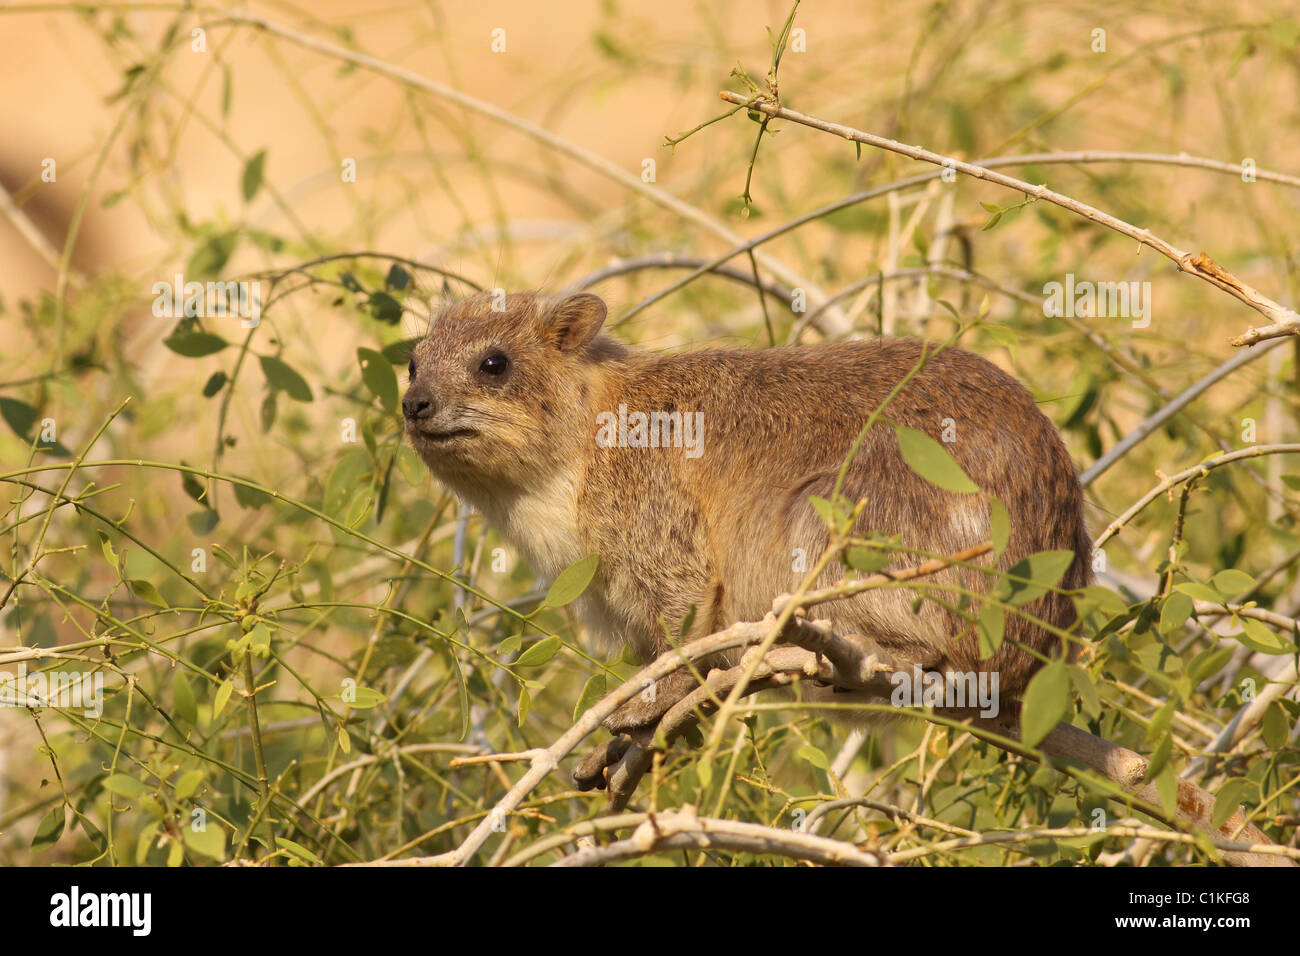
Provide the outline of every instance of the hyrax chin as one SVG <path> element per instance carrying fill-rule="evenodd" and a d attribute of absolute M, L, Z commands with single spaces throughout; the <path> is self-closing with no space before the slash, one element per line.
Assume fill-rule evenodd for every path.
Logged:
<path fill-rule="evenodd" d="M 403 410 L 410 441 L 433 473 L 513 544 L 539 573 L 550 578 L 589 553 L 599 554 L 598 574 L 578 607 L 594 632 L 647 660 L 667 648 L 665 623 L 672 632 L 694 606 L 693 637 L 765 615 L 777 595 L 794 590 L 828 542 L 828 530 L 809 503 L 810 496 L 830 498 L 844 458 L 869 416 L 922 357 L 922 343 L 901 339 L 749 350 L 719 348 L 665 356 L 631 349 L 599 334 L 607 312 L 603 300 L 585 293 L 555 299 L 525 294 L 477 296 L 447 305 L 412 355 Z M 983 358 L 954 348 L 938 350 L 888 405 L 883 418 L 938 438 L 983 493 L 965 494 L 944 491 L 913 472 L 901 457 L 893 427 L 882 421 L 866 435 L 846 476 L 842 493 L 864 503 L 858 530 L 899 536 L 903 546 L 949 555 L 990 539 L 989 495 L 1006 505 L 1011 530 L 1001 569 L 1041 550 L 1071 550 L 1076 557 L 1059 586 L 1074 590 L 1090 580 L 1083 495 L 1069 456 L 1057 432 L 1023 386 Z M 962 617 L 903 588 L 886 588 L 818 607 L 816 613 L 896 667 L 996 673 L 1003 696 L 1022 692 L 1041 655 L 1059 653 L 1059 638 L 1017 614 L 1007 614 L 1005 640 L 993 658 L 981 662 L 976 638 Z M 970 569 L 952 569 L 926 579 L 941 601 L 957 605 L 961 588 L 983 592 L 989 576 Z M 1025 607 L 1028 614 L 1064 631 L 1075 623 L 1070 599 L 1051 591 Z M 610 725 L 620 729 L 656 718 L 680 693 L 662 690 L 644 714 L 630 711 Z M 833 561 L 818 586 L 839 581 L 844 569 Z M 900 552 L 890 568 L 920 563 Z"/>

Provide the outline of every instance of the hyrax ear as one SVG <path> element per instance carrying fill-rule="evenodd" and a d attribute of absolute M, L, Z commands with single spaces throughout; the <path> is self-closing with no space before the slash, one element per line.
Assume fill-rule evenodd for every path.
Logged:
<path fill-rule="evenodd" d="M 577 293 L 563 298 L 556 302 L 544 316 L 542 322 L 545 332 L 560 351 L 567 352 L 578 350 L 590 343 L 597 335 L 607 315 L 607 308 L 602 299 L 592 293 Z"/>

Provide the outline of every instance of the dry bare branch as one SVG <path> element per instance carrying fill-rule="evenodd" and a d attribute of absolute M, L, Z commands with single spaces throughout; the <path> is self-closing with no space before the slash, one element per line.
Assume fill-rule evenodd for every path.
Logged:
<path fill-rule="evenodd" d="M 720 95 L 724 101 L 760 112 L 767 116 L 791 121 L 856 142 L 891 151 L 915 160 L 946 167 L 970 177 L 1016 190 L 1034 199 L 1050 202 L 1093 222 L 1111 229 L 1157 251 L 1174 262 L 1180 270 L 1208 282 L 1264 315 L 1271 324 L 1248 332 L 1231 340 L 1231 344 L 1240 346 L 1286 335 L 1300 334 L 1300 314 L 1266 296 L 1225 269 L 1204 252 L 1194 254 L 1179 248 L 1148 230 L 1133 225 L 1092 206 L 1050 189 L 987 168 L 846 126 L 829 122 L 768 102 L 724 90 Z"/>

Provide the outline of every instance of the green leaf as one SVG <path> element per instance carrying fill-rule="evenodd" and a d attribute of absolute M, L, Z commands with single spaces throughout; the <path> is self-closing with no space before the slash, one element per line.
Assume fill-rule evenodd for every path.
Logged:
<path fill-rule="evenodd" d="M 206 506 L 195 512 L 187 515 L 186 520 L 187 526 L 198 536 L 208 535 L 219 522 L 219 514 Z"/>
<path fill-rule="evenodd" d="M 286 392 L 292 398 L 301 402 L 311 402 L 314 396 L 306 380 L 295 370 L 280 359 L 269 356 L 259 356 L 263 372 L 273 388 Z"/>
<path fill-rule="evenodd" d="M 233 682 L 228 678 L 219 685 L 214 695 L 213 704 L 213 720 L 215 721 L 223 710 L 230 697 L 233 690 Z"/>
<path fill-rule="evenodd" d="M 696 771 L 701 787 L 706 788 L 710 786 L 713 778 L 713 769 L 711 760 L 706 757 L 701 757 L 696 764 Z"/>
<path fill-rule="evenodd" d="M 187 472 L 181 472 L 181 478 L 183 487 L 189 497 L 196 502 L 202 502 L 206 494 L 206 486 L 193 475 Z M 186 466 L 189 464 L 182 458 L 181 465 Z"/>
<path fill-rule="evenodd" d="M 178 779 L 174 789 L 176 799 L 185 800 L 197 792 L 205 777 L 204 770 L 196 769 L 185 773 Z"/>
<path fill-rule="evenodd" d="M 18 436 L 26 441 L 30 441 L 29 435 L 38 417 L 38 413 L 36 409 L 24 402 L 10 398 L 0 398 L 0 414 Z"/>
<path fill-rule="evenodd" d="M 515 662 L 516 666 L 530 667 L 543 665 L 551 659 L 558 651 L 562 643 L 560 637 L 552 635 L 538 641 L 525 650 Z"/>
<path fill-rule="evenodd" d="M 471 705 L 469 700 L 468 685 L 461 666 L 456 654 L 453 649 L 449 654 L 452 669 L 457 681 L 458 707 L 460 722 L 458 741 L 463 741 L 467 739 L 470 730 L 471 720 Z"/>
<path fill-rule="evenodd" d="M 345 525 L 350 528 L 356 528 L 365 520 L 369 513 L 372 500 L 369 487 L 362 487 L 357 489 L 349 504 L 344 520 Z"/>
<path fill-rule="evenodd" d="M 1101 704 L 1094 681 L 1086 669 L 1078 665 L 1069 665 L 1069 671 L 1072 685 L 1079 696 L 1084 710 L 1090 717 L 1095 718 L 1101 714 Z"/>
<path fill-rule="evenodd" d="M 271 631 L 265 623 L 259 621 L 248 631 L 249 647 L 257 656 L 264 657 L 268 656 L 271 643 Z M 253 582 L 246 582 L 252 585 Z"/>
<path fill-rule="evenodd" d="M 798 758 L 806 761 L 815 767 L 824 771 L 829 770 L 830 766 L 829 760 L 824 752 L 818 748 L 810 744 L 806 744 L 798 748 L 795 755 Z"/>
<path fill-rule="evenodd" d="M 1096 611 L 1108 619 L 1127 614 L 1129 607 L 1123 598 L 1112 590 L 1096 585 L 1092 585 L 1083 589 L 1081 594 L 1075 598 L 1075 602 L 1081 616 Z"/>
<path fill-rule="evenodd" d="M 517 715 L 518 726 L 522 727 L 526 721 L 531 705 L 531 697 L 526 687 L 519 688 L 518 709 L 518 717 Z"/>
<path fill-rule="evenodd" d="M 1160 796 L 1162 805 L 1167 814 L 1172 814 L 1177 806 L 1177 778 L 1174 773 L 1172 765 L 1168 765 L 1163 768 L 1155 778 L 1155 785 Z"/>
<path fill-rule="evenodd" d="M 192 281 L 203 280 L 217 276 L 229 261 L 238 239 L 238 232 L 227 232 L 212 236 L 192 254 L 185 270 L 185 275 Z"/>
<path fill-rule="evenodd" d="M 347 701 L 348 705 L 355 709 L 370 709 L 386 701 L 386 696 L 374 689 L 358 685 L 354 690 L 355 700 Z"/>
<path fill-rule="evenodd" d="M 1172 734 L 1165 734 L 1161 739 L 1149 761 L 1147 772 L 1147 778 L 1152 779 L 1158 777 L 1168 763 L 1172 750 Z"/>
<path fill-rule="evenodd" d="M 327 514 L 341 519 L 360 485 L 370 486 L 369 476 L 374 466 L 366 449 L 357 448 L 343 457 L 334 467 L 327 481 L 320 509 Z"/>
<path fill-rule="evenodd" d="M 133 579 L 128 582 L 133 592 L 142 599 L 160 608 L 166 608 L 169 606 L 152 583 L 143 579 Z"/>
<path fill-rule="evenodd" d="M 398 399 L 398 382 L 392 366 L 379 352 L 366 348 L 357 348 L 357 355 L 365 385 L 381 402 L 385 409 L 391 413 L 396 411 Z"/>
<path fill-rule="evenodd" d="M 1010 520 L 1007 510 L 1000 500 L 996 498 L 990 498 L 990 527 L 995 559 L 1001 556 L 1007 546 L 1010 535 Z"/>
<path fill-rule="evenodd" d="M 542 606 L 553 608 L 566 606 L 578 598 L 589 586 L 598 568 L 599 556 L 594 553 L 581 559 L 559 574 L 549 589 Z"/>
<path fill-rule="evenodd" d="M 58 441 L 51 443 L 31 434 L 40 416 L 38 410 L 23 402 L 10 398 L 0 398 L 0 414 L 19 437 L 29 444 L 36 438 L 36 449 L 59 456 L 70 457 L 72 453 Z"/>
<path fill-rule="evenodd" d="M 198 722 L 197 704 L 192 686 L 183 670 L 177 670 L 173 677 L 172 684 L 173 705 L 177 716 L 192 726 L 196 726 Z"/>
<path fill-rule="evenodd" d="M 1223 604 L 1223 597 L 1215 589 L 1200 583 L 1187 581 L 1174 585 L 1173 590 L 1187 595 L 1195 600 L 1203 600 L 1218 604 Z"/>
<path fill-rule="evenodd" d="M 386 346 L 381 350 L 381 354 L 391 365 L 406 365 L 414 348 L 422 341 L 421 336 L 397 341 Z"/>
<path fill-rule="evenodd" d="M 277 847 L 286 851 L 293 856 L 306 863 L 313 865 L 320 865 L 321 861 L 319 857 L 307 848 L 298 843 L 283 837 L 276 836 L 275 840 Z"/>
<path fill-rule="evenodd" d="M 232 484 L 237 503 L 242 507 L 248 509 L 253 509 L 261 507 L 271 502 L 271 496 L 262 490 L 237 483 Z M 243 476 L 235 475 L 231 477 L 237 477 L 247 481 L 252 481 Z"/>
<path fill-rule="evenodd" d="M 104 788 L 114 794 L 129 799 L 136 799 L 148 792 L 148 788 L 139 779 L 123 774 L 113 774 L 104 781 Z"/>
<path fill-rule="evenodd" d="M 981 660 L 987 660 L 994 655 L 1003 642 L 1005 630 L 1005 612 L 1003 608 L 988 603 L 982 608 L 977 620 L 977 631 Z"/>
<path fill-rule="evenodd" d="M 845 551 L 845 562 L 851 567 L 860 572 L 871 574 L 879 571 L 889 564 L 893 556 L 888 552 L 878 549 L 859 546 L 852 546 Z"/>
<path fill-rule="evenodd" d="M 219 370 L 211 375 L 203 387 L 202 393 L 205 397 L 210 398 L 216 395 L 225 385 L 228 379 L 225 372 Z"/>
<path fill-rule="evenodd" d="M 397 464 L 399 469 L 408 482 L 413 485 L 421 485 L 426 475 L 426 471 L 423 463 L 418 454 L 404 443 L 397 452 Z"/>
<path fill-rule="evenodd" d="M 385 284 L 386 288 L 396 290 L 404 290 L 410 285 L 411 277 L 408 271 L 399 264 L 393 263 L 390 267 L 385 280 Z"/>
<path fill-rule="evenodd" d="M 1234 651 L 1233 647 L 1223 646 L 1206 649 L 1197 655 L 1188 666 L 1187 672 L 1190 679 L 1194 685 L 1215 674 L 1232 658 Z"/>
<path fill-rule="evenodd" d="M 1253 799 L 1257 787 L 1254 781 L 1244 778 L 1232 778 L 1225 782 L 1219 789 L 1215 796 L 1215 804 L 1211 819 L 1212 825 L 1216 830 L 1223 826 L 1238 809 L 1240 805 Z"/>
<path fill-rule="evenodd" d="M 394 325 L 401 321 L 402 313 L 402 307 L 399 301 L 385 292 L 376 292 L 370 296 L 369 307 L 372 314 L 378 320 Z"/>
<path fill-rule="evenodd" d="M 1290 724 L 1285 710 L 1279 701 L 1274 701 L 1265 711 L 1261 724 L 1261 731 L 1263 740 L 1268 747 L 1274 750 L 1281 750 L 1286 744 L 1290 734 Z"/>
<path fill-rule="evenodd" d="M 834 502 L 814 495 L 809 497 L 809 502 L 814 510 L 831 529 L 837 531 L 847 526 L 851 517 L 851 512 L 846 502 L 841 498 Z"/>
<path fill-rule="evenodd" d="M 266 394 L 261 404 L 260 411 L 260 421 L 263 433 L 268 433 L 275 422 L 277 410 L 276 396 L 280 393 L 273 389 Z"/>
<path fill-rule="evenodd" d="M 573 713 L 573 719 L 576 723 L 578 717 L 606 694 L 606 679 L 604 674 L 596 674 L 589 678 L 582 691 Z"/>
<path fill-rule="evenodd" d="M 1254 578 L 1248 574 L 1236 569 L 1225 569 L 1215 574 L 1211 580 L 1212 586 L 1225 597 L 1252 590 L 1257 586 Z"/>
<path fill-rule="evenodd" d="M 1149 743 L 1158 740 L 1168 729 L 1179 704 L 1178 698 L 1172 696 L 1155 713 L 1145 731 L 1144 739 Z"/>
<path fill-rule="evenodd" d="M 183 839 L 186 847 L 201 855 L 220 862 L 225 859 L 227 842 L 225 832 L 221 826 L 215 823 L 207 823 L 203 830 L 197 830 L 188 825 L 183 827 Z"/>
<path fill-rule="evenodd" d="M 264 148 L 258 152 L 249 159 L 245 165 L 241 179 L 241 189 L 244 201 L 249 202 L 254 198 L 262 183 L 266 153 Z"/>
<path fill-rule="evenodd" d="M 1293 649 L 1293 645 L 1283 639 L 1275 632 L 1262 622 L 1252 618 L 1243 617 L 1236 619 L 1244 632 L 1232 636 L 1241 643 L 1255 652 L 1270 654 L 1288 653 Z"/>
<path fill-rule="evenodd" d="M 1016 606 L 1022 606 L 1042 596 L 1058 583 L 1075 559 L 1075 552 L 1064 550 L 1037 552 L 1012 566 L 998 582 L 994 592 L 999 599 Z M 1022 579 L 1013 581 L 1013 577 Z"/>
<path fill-rule="evenodd" d="M 900 451 L 905 461 L 912 470 L 932 484 L 950 491 L 964 493 L 978 492 L 978 486 L 970 479 L 942 445 L 923 432 L 901 425 L 895 425 L 894 429 L 897 436 Z"/>
<path fill-rule="evenodd" d="M 1036 746 L 1066 715 L 1070 707 L 1070 677 L 1066 666 L 1062 660 L 1056 659 L 1047 664 L 1032 678 L 1024 696 L 1022 713 L 1021 732 L 1022 740 L 1026 746 Z"/>
<path fill-rule="evenodd" d="M 36 850 L 42 850 L 56 843 L 64 831 L 66 817 L 64 804 L 60 802 L 43 816 L 31 841 L 31 849 Z"/>
<path fill-rule="evenodd" d="M 109 536 L 103 531 L 97 529 L 97 534 L 101 542 L 101 550 L 106 560 L 116 572 L 119 568 L 119 558 L 112 546 Z"/>
<path fill-rule="evenodd" d="M 185 357 L 196 358 L 216 353 L 227 347 L 229 343 L 220 336 L 213 333 L 193 331 L 175 332 L 164 340 L 164 345 L 174 352 Z"/>
<path fill-rule="evenodd" d="M 1162 601 L 1159 629 L 1161 634 L 1167 634 L 1184 624 L 1193 611 L 1193 599 L 1183 592 L 1174 592 Z"/>

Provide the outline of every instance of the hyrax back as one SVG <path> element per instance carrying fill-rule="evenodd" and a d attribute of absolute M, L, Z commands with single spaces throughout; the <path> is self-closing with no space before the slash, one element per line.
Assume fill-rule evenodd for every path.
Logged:
<path fill-rule="evenodd" d="M 598 334 L 606 313 L 603 301 L 586 293 L 555 300 L 519 293 L 497 301 L 484 294 L 447 306 L 412 355 L 411 381 L 403 406 L 412 443 L 434 473 L 502 533 L 543 575 L 552 576 L 588 553 L 601 556 L 598 574 L 580 606 L 592 630 L 612 641 L 629 643 L 644 660 L 663 650 L 690 608 L 696 608 L 695 635 L 764 616 L 776 595 L 795 589 L 826 545 L 829 533 L 808 497 L 830 498 L 841 465 L 865 421 L 923 355 L 921 342 L 888 340 L 753 350 L 715 349 L 663 356 L 630 349 Z M 946 555 L 989 539 L 989 494 L 1003 501 L 1012 532 L 999 566 L 1004 568 L 1039 550 L 1073 550 L 1076 557 L 1060 586 L 1077 589 L 1089 580 L 1082 492 L 1067 451 L 1055 429 L 1018 382 L 974 354 L 949 347 L 937 352 L 888 405 L 883 418 L 939 438 L 983 494 L 956 494 L 931 485 L 903 463 L 891 425 L 880 422 L 866 435 L 843 484 L 846 497 L 865 502 L 858 529 L 900 536 L 904 546 Z M 980 662 L 975 638 L 959 616 L 902 588 L 889 588 L 822 606 L 817 611 L 897 664 L 965 671 L 996 670 L 1003 695 L 1020 692 L 1038 663 L 1020 644 L 1051 657 L 1059 639 L 1017 615 L 1008 615 L 1006 638 L 993 660 Z M 1075 623 L 1072 604 L 1051 592 L 1024 610 L 1062 630 Z M 986 591 L 987 575 L 952 568 L 926 582 Z M 833 562 L 819 585 L 839 580 L 844 570 Z M 640 428 L 638 414 L 654 415 L 655 429 Z M 920 561 L 900 554 L 890 567 L 905 567 Z M 937 595 L 955 605 L 961 594 L 950 589 Z"/>

